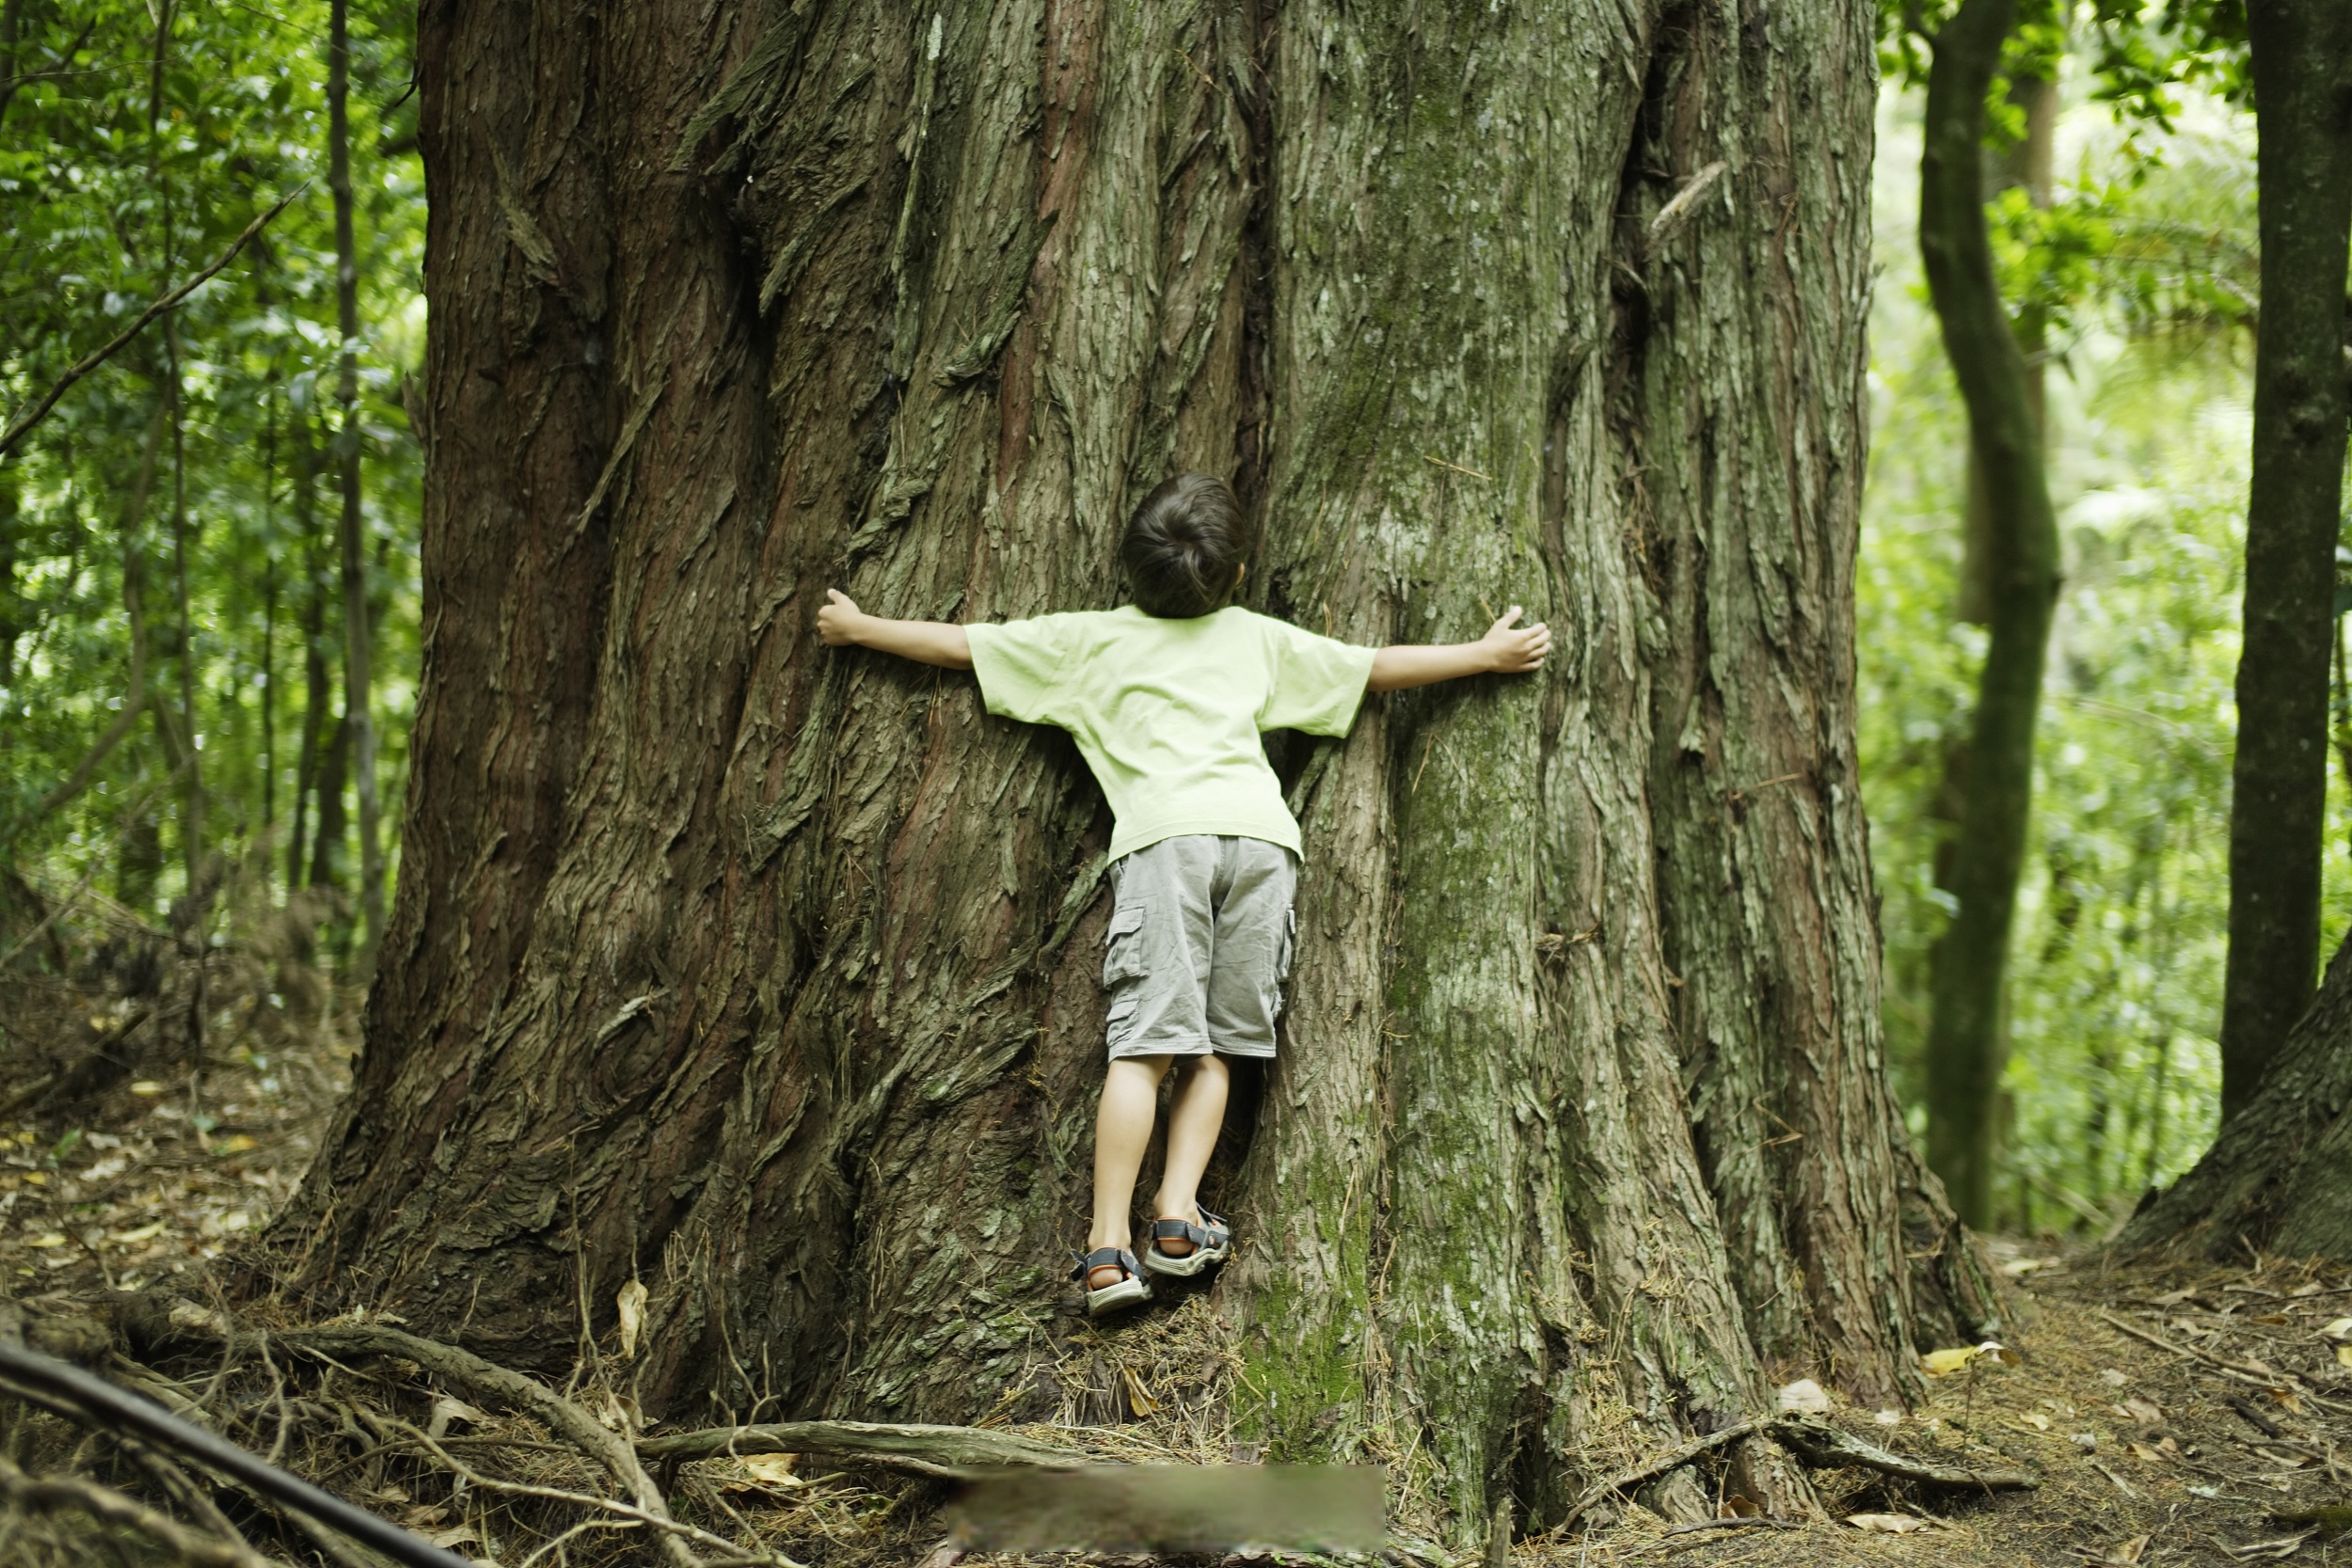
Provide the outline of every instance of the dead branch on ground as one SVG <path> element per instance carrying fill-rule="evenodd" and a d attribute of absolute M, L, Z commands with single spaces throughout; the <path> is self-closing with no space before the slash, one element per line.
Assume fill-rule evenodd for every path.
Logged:
<path fill-rule="evenodd" d="M 862 1459 L 880 1465 L 932 1477 L 956 1477 L 977 1467 L 1013 1465 L 1069 1467 L 1085 1463 L 1081 1455 L 1011 1433 L 965 1426 L 815 1420 L 711 1429 L 638 1439 L 637 1451 L 647 1458 L 674 1461 L 762 1453 L 814 1453 Z"/>

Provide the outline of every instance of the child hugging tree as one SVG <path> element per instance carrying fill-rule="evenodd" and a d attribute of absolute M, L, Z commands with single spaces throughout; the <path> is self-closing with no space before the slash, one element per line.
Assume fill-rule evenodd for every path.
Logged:
<path fill-rule="evenodd" d="M 1300 835 L 1263 752 L 1261 732 L 1286 728 L 1339 737 L 1348 732 L 1364 693 L 1415 687 L 1482 673 L 1527 673 L 1540 667 L 1550 641 L 1543 624 L 1518 628 L 1517 604 L 1474 643 L 1364 648 L 1324 638 L 1233 605 L 1249 544 L 1236 499 L 1223 480 L 1189 473 L 1161 483 L 1131 518 L 1120 551 L 1132 606 L 973 626 L 878 618 L 832 589 L 817 621 L 827 644 L 860 644 L 931 665 L 974 670 L 990 713 L 1069 730 L 1114 811 L 1110 876 L 1114 897 L 1104 964 L 1109 1063 L 1098 1110 L 1089 1249 L 1078 1262 L 1090 1314 L 1151 1299 L 1144 1271 L 1189 1276 L 1230 1256 L 1233 1240 L 1226 1222 L 1198 1206 L 1197 1191 L 1224 1120 L 1231 1056 L 1271 1058 L 1291 953 Z M 1134 1188 L 1154 1123 L 1158 1084 L 1176 1064 L 1164 1171 L 1142 1261 L 1130 1250 Z"/>

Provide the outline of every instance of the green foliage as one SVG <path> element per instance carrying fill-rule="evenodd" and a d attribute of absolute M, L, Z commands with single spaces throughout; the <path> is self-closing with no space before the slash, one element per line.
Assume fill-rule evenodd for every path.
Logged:
<path fill-rule="evenodd" d="M 361 320 L 361 400 L 347 430 L 335 404 L 335 263 L 325 104 L 326 7 L 312 0 L 257 8 L 26 0 L 0 134 L 0 403 L 19 410 L 162 295 L 207 264 L 282 192 L 308 189 L 232 265 L 76 387 L 0 468 L 0 855 L 37 879 L 67 884 L 131 845 L 115 889 L 151 912 L 181 890 L 184 803 L 172 777 L 175 726 L 196 746 L 205 799 L 204 846 L 236 857 L 284 833 L 303 768 L 306 657 L 316 655 L 331 688 L 325 730 L 340 710 L 342 624 L 332 451 L 355 440 L 361 451 L 385 788 L 397 800 L 416 660 L 415 543 L 421 460 L 401 408 L 402 377 L 422 355 L 422 193 L 409 82 L 413 10 L 390 4 L 355 9 L 351 93 Z M 77 766 L 123 703 L 132 639 L 122 593 L 126 562 L 144 573 L 150 712 L 99 767 L 87 792 L 44 816 L 40 804 Z M 145 509 L 131 514 L 147 434 L 174 391 Z M 156 881 L 142 868 L 157 837 L 173 847 Z"/>
<path fill-rule="evenodd" d="M 2039 735 L 2034 831 L 2011 948 L 2003 1224 L 2065 1228 L 2116 1212 L 2192 1161 L 2210 1135 L 2218 1101 L 2217 1028 L 2226 916 L 2228 811 L 2249 428 L 2253 230 L 2251 123 L 2207 93 L 2190 91 L 2169 131 L 2118 128 L 2081 82 L 2060 124 L 2061 163 L 2077 173 L 2046 212 L 2009 198 L 1997 204 L 1996 246 L 2023 332 L 2035 312 L 2048 330 L 2048 462 L 2067 557 Z M 1899 1092 L 1919 1105 L 1932 947 L 1950 911 L 1935 873 L 1953 824 L 1947 765 L 1965 737 L 1984 633 L 1954 620 L 1963 535 L 1965 421 L 1919 281 L 1914 230 L 1916 102 L 1889 87 L 1876 195 L 1883 282 L 1873 320 L 1874 441 L 1859 578 L 1864 775 L 1886 946 L 1885 1019 Z M 2352 863 L 2329 863 L 2330 928 L 2352 917 Z M 2336 842 L 2352 824 L 2352 807 L 2338 800 Z"/>

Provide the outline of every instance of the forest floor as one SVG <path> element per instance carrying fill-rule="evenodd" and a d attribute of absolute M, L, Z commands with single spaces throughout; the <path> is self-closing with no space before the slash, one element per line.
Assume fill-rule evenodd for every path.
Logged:
<path fill-rule="evenodd" d="M 2240 1265 L 2121 1269 L 2045 1244 L 1994 1243 L 2021 1294 L 2013 1367 L 1989 1354 L 1931 1384 L 1931 1400 L 1914 1412 L 1831 1409 L 1834 1424 L 1899 1454 L 1954 1466 L 2019 1466 L 2040 1478 L 2037 1489 L 1989 1494 L 1929 1487 L 1867 1469 L 1816 1469 L 1822 1517 L 1676 1526 L 1630 1502 L 1603 1523 L 1512 1545 L 1518 1568 L 1836 1564 L 2164 1565 L 2275 1560 L 2352 1565 L 2352 1271 L 2249 1257 Z M 263 1226 L 298 1181 L 349 1073 L 354 999 L 308 972 L 305 933 L 294 926 L 201 976 L 205 1037 L 189 1040 L 190 964 L 144 973 L 136 943 L 81 960 L 85 979 L 0 986 L 0 1291 L 40 1320 L 135 1291 L 173 1298 L 172 1323 L 210 1321 L 221 1305 L 205 1266 Z M 584 1505 L 612 1486 L 529 1418 L 489 1415 L 405 1365 L 405 1388 L 332 1366 L 297 1388 L 291 1370 L 176 1368 L 168 1385 L 112 1355 L 163 1391 L 199 1389 L 215 1399 L 223 1430 L 269 1449 L 271 1408 L 284 1447 L 288 1408 L 347 1410 L 365 1423 L 286 1449 L 289 1466 L 475 1560 L 595 1565 L 660 1561 L 638 1536 L 594 1528 L 546 1499 L 568 1493 Z M 675 1510 L 744 1545 L 824 1568 L 1153 1560 L 967 1556 L 943 1536 L 940 1484 L 859 1464 L 770 1454 L 675 1465 L 664 1476 Z M 1203 1294 L 1113 1329 L 1068 1329 L 1060 1419 L 1014 1431 L 1113 1460 L 1198 1463 L 1238 1459 L 1222 1420 L 1223 1329 Z M 10 1561 L 77 1561 L 67 1537 L 8 1534 Z M 11 1464 L 66 1454 L 0 1419 Z M 1403 1534 L 1391 1559 L 1436 1568 L 1447 1555 Z M 469 1483 L 420 1456 L 479 1467 Z M 78 1070 L 79 1099 L 61 1107 L 54 1092 Z M 565 1392 L 603 1399 L 594 1370 Z M 548 1555 L 537 1549 L 569 1528 L 569 1546 Z"/>

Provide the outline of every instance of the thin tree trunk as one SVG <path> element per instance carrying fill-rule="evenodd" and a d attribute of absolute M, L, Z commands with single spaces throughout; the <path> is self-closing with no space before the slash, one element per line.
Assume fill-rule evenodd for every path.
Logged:
<path fill-rule="evenodd" d="M 1080 1214 L 1102 1052 L 1103 800 L 1063 738 L 987 719 L 967 678 L 819 649 L 810 617 L 831 582 L 882 612 L 981 619 L 1114 603 L 1116 539 L 1130 507 L 1172 469 L 1233 473 L 1263 531 L 1249 582 L 1262 609 L 1363 642 L 1461 637 L 1515 599 L 1553 621 L 1566 654 L 1543 677 L 1371 700 L 1347 741 L 1278 746 L 1307 842 L 1285 1053 L 1234 1109 L 1211 1196 L 1241 1224 L 1242 1250 L 1212 1290 L 1242 1365 L 1232 1417 L 1275 1457 L 1415 1453 L 1432 1529 L 1476 1552 L 1559 1518 L 1604 1419 L 1662 1441 L 1758 1410 L 1792 1361 L 1876 1400 L 1911 1386 L 1915 1256 L 1955 1257 L 1949 1212 L 1903 1142 L 1880 1065 L 1876 953 L 1853 752 L 1851 582 L 1859 490 L 1872 40 L 1867 10 L 1791 0 L 1740 24 L 1689 10 L 1454 12 L 1416 0 L 1356 7 L 1018 0 L 930 11 L 863 0 L 723 14 L 671 0 L 552 30 L 508 8 L 436 8 L 421 22 L 421 146 L 436 196 L 428 238 L 423 663 L 400 877 L 353 1092 L 272 1244 L 321 1301 L 348 1293 L 541 1365 L 570 1354 L 550 1305 L 586 1300 L 597 1333 L 632 1268 L 652 1287 L 646 1406 L 961 1418 L 1085 1411 L 1084 1369 L 1155 1344 L 1152 1313 L 1076 1340 L 1060 1254 Z M 1769 1441 L 1725 1449 L 1738 1489 L 1789 1510 L 1810 1496 Z M 1675 1515 L 1711 1513 L 1710 1485 L 1682 1473 L 1649 1494 Z"/>
<path fill-rule="evenodd" d="M 13 688 L 17 641 L 29 629 L 17 586 L 18 574 L 20 505 L 13 469 L 0 472 L 0 689 Z"/>
<path fill-rule="evenodd" d="M 329 112 L 330 183 L 334 201 L 341 347 L 337 396 L 342 418 L 335 447 L 340 463 L 342 513 L 340 524 L 345 656 L 344 722 L 349 730 L 349 761 L 357 784 L 360 866 L 359 909 L 363 924 L 362 966 L 372 963 L 381 937 L 384 919 L 384 879 L 375 762 L 376 749 L 371 711 L 370 628 L 361 504 L 361 441 L 358 407 L 358 282 L 348 123 L 348 0 L 331 0 L 327 93 Z"/>
<path fill-rule="evenodd" d="M 2047 209 L 2053 199 L 2058 88 L 2054 80 L 2022 75 L 2011 82 L 2008 100 L 2025 116 L 2026 135 L 1994 161 L 1994 191 L 2022 186 L 2035 207 Z M 1992 621 L 1992 513 L 1982 467 L 1970 442 L 1964 465 L 1963 546 L 1956 619 L 1967 624 L 1986 626 Z M 2021 341 L 2026 356 L 2026 379 L 2036 430 L 2046 437 L 2045 362 L 2038 325 Z"/>
<path fill-rule="evenodd" d="M 314 777 L 317 816 L 307 885 L 344 889 L 349 827 L 345 797 L 352 753 L 352 726 L 348 713 L 338 716 L 320 751 Z"/>
<path fill-rule="evenodd" d="M 2220 1034 L 2224 1119 L 2248 1104 L 2293 1023 L 2312 999 L 2319 948 L 2326 784 L 2328 647 L 2332 626 L 2343 471 L 2346 450 L 2345 279 L 2352 218 L 2352 8 L 2324 0 L 2249 0 L 2248 21 L 2256 98 L 2263 292 L 2256 349 L 2253 438 L 2231 832 L 2230 931 Z"/>
<path fill-rule="evenodd" d="M 175 767 L 183 768 L 180 835 L 183 863 L 191 898 L 200 883 L 204 851 L 205 800 L 200 753 L 201 735 L 196 698 L 194 624 L 191 609 L 188 559 L 190 525 L 187 512 L 183 382 L 176 335 L 167 325 L 168 401 L 173 463 L 173 502 L 172 524 L 175 602 L 177 613 L 177 667 L 180 703 L 178 740 L 187 749 L 184 757 L 173 760 Z"/>
<path fill-rule="evenodd" d="M 275 805 L 278 766 L 276 733 L 277 703 L 277 626 L 280 584 L 275 526 L 275 468 L 278 425 L 274 400 L 268 409 L 263 457 L 264 620 L 262 634 L 262 842 L 266 846 L 275 828 Z M 262 874 L 266 894 L 269 870 L 265 853 Z"/>
<path fill-rule="evenodd" d="M 92 779 L 98 767 L 133 729 L 150 698 L 146 683 L 151 643 L 144 615 L 145 554 L 141 533 L 145 512 L 151 491 L 167 415 L 164 402 L 160 398 L 145 436 L 131 493 L 125 501 L 120 528 L 122 553 L 122 593 L 131 644 L 125 688 L 118 713 L 67 779 L 42 799 L 33 819 L 43 818 L 80 795 Z"/>
<path fill-rule="evenodd" d="M 0 0 L 0 118 L 4 118 L 21 80 L 16 73 L 23 0 Z"/>
<path fill-rule="evenodd" d="M 1967 785 L 1951 869 L 1958 909 L 1937 952 L 1928 1053 L 1931 1160 L 1963 1220 L 1982 1225 L 1990 1217 L 2003 1057 L 2001 1021 L 2007 951 L 2030 808 L 2034 731 L 2058 577 L 2057 539 L 2022 351 L 1997 291 L 1987 230 L 1982 154 L 1985 98 L 2010 26 L 2013 0 L 1965 0 L 1934 38 L 1921 167 L 1920 243 L 1931 296 L 1969 416 L 1972 449 L 1983 473 L 1988 500 L 1991 631 L 1967 751 Z"/>
<path fill-rule="evenodd" d="M 308 848 L 306 809 L 317 786 L 322 767 L 320 745 L 331 702 L 331 689 L 324 644 L 326 604 L 326 576 L 316 506 L 317 449 L 309 410 L 292 410 L 295 450 L 294 504 L 306 587 L 300 622 L 304 654 L 305 703 L 296 763 L 295 792 L 288 839 L 287 884 L 290 892 L 305 885 L 304 863 Z"/>

